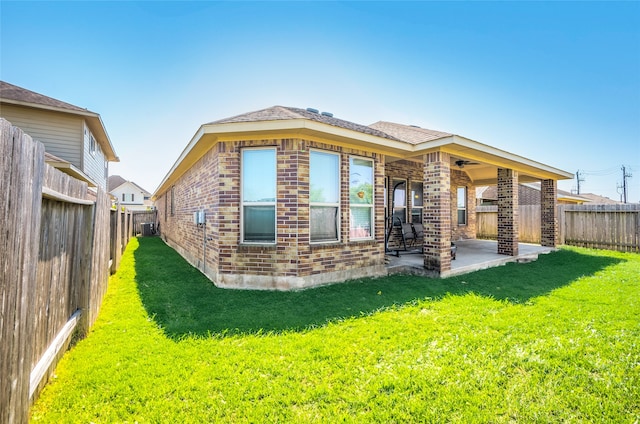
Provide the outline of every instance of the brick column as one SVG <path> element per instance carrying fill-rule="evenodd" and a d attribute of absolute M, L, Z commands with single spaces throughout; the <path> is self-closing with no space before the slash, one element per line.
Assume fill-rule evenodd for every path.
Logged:
<path fill-rule="evenodd" d="M 541 181 L 541 245 L 548 247 L 556 247 L 558 238 L 557 201 L 557 181 L 548 179 Z"/>
<path fill-rule="evenodd" d="M 497 189 L 498 195 L 498 254 L 514 256 L 518 256 L 519 228 L 518 203 L 518 172 L 510 169 L 499 168 Z"/>
<path fill-rule="evenodd" d="M 452 213 L 450 187 L 451 183 L 450 154 L 442 152 L 436 152 L 425 155 L 424 162 L 423 221 L 424 225 L 424 268 L 440 273 L 451 270 L 451 217 Z"/>

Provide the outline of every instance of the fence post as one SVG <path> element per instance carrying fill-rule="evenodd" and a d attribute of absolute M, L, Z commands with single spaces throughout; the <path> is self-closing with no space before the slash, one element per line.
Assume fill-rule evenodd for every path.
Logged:
<path fill-rule="evenodd" d="M 558 232 L 558 245 L 565 245 L 565 217 L 566 205 L 558 204 L 557 206 Z"/>
<path fill-rule="evenodd" d="M 30 380 L 34 322 L 33 313 L 35 306 L 33 294 L 35 292 L 39 245 L 44 158 L 44 146 L 27 135 L 4 119 L 0 119 L 0 200 L 0 227 L 6 232 L 0 240 L 0 269 L 2 273 L 2 283 L 0 287 L 0 309 L 2 313 L 0 326 L 0 422 L 5 423 L 24 423 L 28 422 Z"/>

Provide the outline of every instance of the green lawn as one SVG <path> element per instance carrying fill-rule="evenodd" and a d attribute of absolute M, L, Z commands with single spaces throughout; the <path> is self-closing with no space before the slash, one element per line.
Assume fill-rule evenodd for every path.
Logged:
<path fill-rule="evenodd" d="M 117 274 L 112 277 L 99 319 L 90 334 L 65 355 L 53 378 L 31 410 L 33 422 L 194 422 L 606 422 L 637 423 L 640 418 L 640 255 L 581 249 L 563 249 L 529 264 L 515 264 L 442 280 L 405 276 L 371 279 L 290 293 L 225 290 L 218 289 L 157 238 L 132 239 Z"/>

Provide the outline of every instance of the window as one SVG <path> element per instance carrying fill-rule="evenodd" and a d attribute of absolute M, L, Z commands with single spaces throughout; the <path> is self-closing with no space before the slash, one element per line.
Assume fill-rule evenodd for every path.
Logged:
<path fill-rule="evenodd" d="M 423 182 L 411 182 L 411 223 L 417 223 L 422 224 L 423 202 Z"/>
<path fill-rule="evenodd" d="M 131 202 L 134 202 L 135 196 L 135 195 L 133 192 L 131 195 Z"/>
<path fill-rule="evenodd" d="M 170 193 L 170 215 L 173 216 L 175 215 L 175 186 L 171 186 Z"/>
<path fill-rule="evenodd" d="M 93 135 L 91 133 L 90 135 L 90 153 L 93 155 L 95 155 L 96 151 L 96 141 Z"/>
<path fill-rule="evenodd" d="M 467 187 L 457 187 L 457 211 L 458 225 L 467 225 Z"/>
<path fill-rule="evenodd" d="M 374 210 L 373 187 L 373 161 L 368 159 L 354 158 L 350 158 L 350 191 L 349 195 L 350 201 L 350 237 L 353 239 L 369 239 L 373 237 L 373 214 Z"/>
<path fill-rule="evenodd" d="M 126 200 L 126 194 L 124 193 L 122 193 L 122 201 L 125 202 Z"/>
<path fill-rule="evenodd" d="M 394 226 L 397 222 L 397 217 L 402 223 L 406 223 L 406 207 L 407 203 L 406 194 L 406 181 L 398 179 L 393 179 L 392 183 L 393 187 L 393 216 Z"/>
<path fill-rule="evenodd" d="M 311 242 L 337 241 L 339 238 L 338 234 L 340 189 L 340 158 L 339 154 L 310 150 L 310 238 Z"/>
<path fill-rule="evenodd" d="M 276 243 L 276 148 L 261 148 L 259 149 L 242 149 L 242 172 L 241 176 L 242 180 L 241 188 L 242 192 L 241 219 L 241 241 L 249 243 Z"/>

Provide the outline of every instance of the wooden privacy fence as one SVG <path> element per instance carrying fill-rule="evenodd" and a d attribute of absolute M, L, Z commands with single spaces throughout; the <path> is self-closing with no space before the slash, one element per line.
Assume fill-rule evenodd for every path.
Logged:
<path fill-rule="evenodd" d="M 0 423 L 27 423 L 30 404 L 46 381 L 74 334 L 83 336 L 95 322 L 108 283 L 111 239 L 110 220 L 111 199 L 101 187 L 94 193 L 90 193 L 86 183 L 76 180 L 44 163 L 44 146 L 0 117 L 0 254 L 0 270 L 2 277 L 0 288 Z M 121 253 L 124 248 L 121 240 L 117 250 Z"/>
<path fill-rule="evenodd" d="M 539 205 L 519 205 L 519 238 L 521 242 L 530 243 L 540 243 L 541 211 Z M 497 239 L 498 218 L 497 210 L 497 206 L 493 205 L 487 206 L 476 206 L 476 212 L 477 238 Z"/>
<path fill-rule="evenodd" d="M 640 252 L 640 204 L 585 205 L 558 205 L 558 236 L 559 244 L 563 244 L 612 250 Z M 521 242 L 540 243 L 541 214 L 539 205 L 519 205 L 519 236 Z M 477 206 L 477 238 L 497 239 L 497 206 Z"/>
<path fill-rule="evenodd" d="M 632 252 L 640 252 L 640 204 L 587 205 L 559 205 L 559 236 L 564 244 L 585 247 Z"/>

